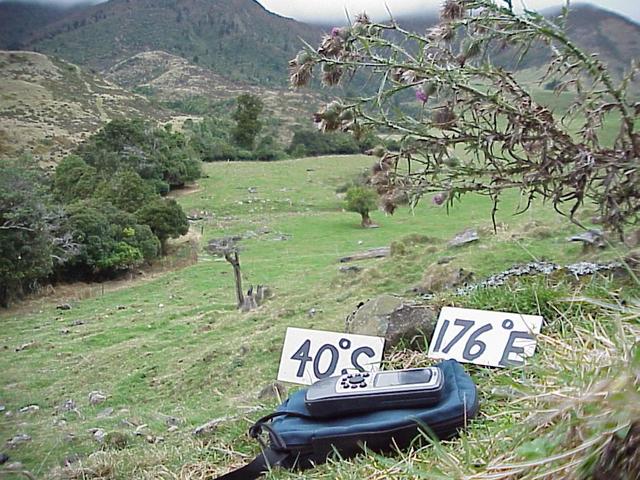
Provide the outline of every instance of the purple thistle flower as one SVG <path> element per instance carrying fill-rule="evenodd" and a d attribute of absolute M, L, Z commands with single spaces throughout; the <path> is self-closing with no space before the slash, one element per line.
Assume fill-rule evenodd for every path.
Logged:
<path fill-rule="evenodd" d="M 422 102 L 425 103 L 428 101 L 429 97 L 421 88 L 417 90 L 416 91 L 415 95 L 417 100 Z"/>
<path fill-rule="evenodd" d="M 339 27 L 333 27 L 331 31 L 331 37 L 337 37 L 341 35 L 341 28 Z"/>
<path fill-rule="evenodd" d="M 444 192 L 440 192 L 433 196 L 432 201 L 432 203 L 439 206 L 443 204 L 446 200 L 448 195 Z"/>

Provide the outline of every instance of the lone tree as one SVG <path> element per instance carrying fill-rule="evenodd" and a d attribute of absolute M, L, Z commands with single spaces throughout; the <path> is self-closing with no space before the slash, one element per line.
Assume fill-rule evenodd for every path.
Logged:
<path fill-rule="evenodd" d="M 166 254 L 166 243 L 169 238 L 177 238 L 187 233 L 189 229 L 188 221 L 186 216 L 180 205 L 174 199 L 167 199 L 157 198 L 152 201 L 141 208 L 136 214 L 137 217 L 140 222 L 149 226 L 154 235 L 156 235 L 160 241 L 162 254 Z"/>
<path fill-rule="evenodd" d="M 237 108 L 233 115 L 233 119 L 237 122 L 232 131 L 232 138 L 237 145 L 248 150 L 253 150 L 255 145 L 255 140 L 262 128 L 262 123 L 259 118 L 263 108 L 263 103 L 260 98 L 252 94 L 244 93 L 237 97 Z"/>
<path fill-rule="evenodd" d="M 598 205 L 604 226 L 622 235 L 625 225 L 637 223 L 640 206 L 640 137 L 635 128 L 640 107 L 627 91 L 640 69 L 636 61 L 620 80 L 615 80 L 601 60 L 580 50 L 564 33 L 569 11 L 568 7 L 555 19 L 527 10 L 520 14 L 512 10 L 512 0 L 445 0 L 439 24 L 423 34 L 407 31 L 393 21 L 387 24 L 373 23 L 365 13 L 358 16 L 350 27 L 334 28 L 317 49 L 306 49 L 290 62 L 292 85 L 306 85 L 319 67 L 324 84 L 334 86 L 360 69 L 380 81 L 374 95 L 329 103 L 314 116 L 319 129 L 326 131 L 342 130 L 361 135 L 369 129 L 380 129 L 401 135 L 401 149 L 397 152 L 384 152 L 374 167 L 372 182 L 381 196 L 384 208 L 392 213 L 399 188 L 416 203 L 424 194 L 435 193 L 434 203 L 450 203 L 471 191 L 492 198 L 494 223 L 501 193 L 507 189 L 519 189 L 524 197 L 523 212 L 537 196 L 550 201 L 556 210 L 579 224 L 574 215 L 587 202 Z M 541 81 L 559 80 L 554 86 L 555 93 L 570 92 L 576 97 L 568 110 L 555 115 L 549 108 L 537 103 L 528 90 L 492 58 L 504 59 L 507 52 L 517 61 L 531 49 L 547 48 L 551 61 Z M 614 142 L 607 141 L 603 127 L 605 118 L 617 133 Z M 396 108 L 411 95 L 415 100 L 415 109 Z M 407 161 L 407 169 L 397 169 L 399 162 Z M 456 156 L 464 150 L 467 154 L 465 159 Z"/>
<path fill-rule="evenodd" d="M 355 212 L 360 214 L 362 219 L 361 224 L 363 228 L 372 228 L 374 225 L 369 215 L 370 211 L 377 207 L 377 195 L 375 191 L 370 188 L 363 186 L 351 186 L 346 194 L 346 211 Z"/>
<path fill-rule="evenodd" d="M 271 292 L 269 288 L 259 284 L 255 289 L 251 286 L 245 296 L 242 286 L 242 276 L 239 258 L 239 249 L 238 242 L 242 237 L 224 237 L 217 239 L 213 239 L 208 242 L 207 250 L 213 255 L 222 257 L 233 266 L 234 274 L 237 304 L 237 308 L 246 312 L 259 307 L 267 298 L 271 296 Z"/>

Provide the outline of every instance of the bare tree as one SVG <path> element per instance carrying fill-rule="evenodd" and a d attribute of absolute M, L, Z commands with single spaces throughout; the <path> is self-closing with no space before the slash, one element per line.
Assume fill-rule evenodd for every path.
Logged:
<path fill-rule="evenodd" d="M 234 272 L 235 283 L 237 302 L 237 308 L 241 309 L 245 302 L 242 286 L 242 278 L 239 257 L 239 248 L 237 243 L 240 239 L 240 237 L 222 237 L 224 238 L 210 240 L 206 249 L 213 255 L 224 257 L 226 261 L 232 265 Z"/>

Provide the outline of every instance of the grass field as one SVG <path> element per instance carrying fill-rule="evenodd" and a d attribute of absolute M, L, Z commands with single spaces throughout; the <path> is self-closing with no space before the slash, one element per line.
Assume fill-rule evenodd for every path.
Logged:
<path fill-rule="evenodd" d="M 205 165 L 206 175 L 195 191 L 178 198 L 186 211 L 209 212 L 207 219 L 192 224 L 192 236 L 205 240 L 231 234 L 244 235 L 240 257 L 245 286 L 261 284 L 271 286 L 276 295 L 256 311 L 244 314 L 236 312 L 232 270 L 227 263 L 202 251 L 196 265 L 147 278 L 91 298 L 48 296 L 0 313 L 1 328 L 0 439 L 3 443 L 22 433 L 32 439 L 5 451 L 37 478 L 200 479 L 243 463 L 258 450 L 244 433 L 252 420 L 271 410 L 277 401 L 260 402 L 258 392 L 276 377 L 282 340 L 287 326 L 341 331 L 346 316 L 361 301 L 381 293 L 407 294 L 439 257 L 455 256 L 451 265 L 473 271 L 478 280 L 518 263 L 540 258 L 563 263 L 586 259 L 616 259 L 623 253 L 616 247 L 585 256 L 579 245 L 567 243 L 566 237 L 579 230 L 540 202 L 517 217 L 518 192 L 508 192 L 501 203 L 498 233 L 491 231 L 490 201 L 483 197 L 468 197 L 449 212 L 424 200 L 414 211 L 401 207 L 393 217 L 375 211 L 373 219 L 381 228 L 362 230 L 357 214 L 344 212 L 334 189 L 370 165 L 371 157 L 352 156 L 313 158 L 272 163 L 219 163 Z M 471 370 L 483 396 L 483 415 L 459 441 L 423 447 L 400 457 L 363 456 L 353 461 L 332 463 L 307 474 L 315 478 L 516 478 L 481 476 L 492 472 L 491 465 L 530 461 L 534 463 L 518 472 L 548 468 L 543 459 L 575 449 L 596 437 L 601 440 L 551 462 L 551 469 L 575 460 L 580 467 L 608 439 L 607 432 L 620 433 L 637 412 L 637 383 L 625 374 L 640 363 L 632 348 L 638 337 L 637 286 L 617 280 L 595 279 L 576 284 L 568 281 L 533 280 L 456 299 L 446 292 L 437 298 L 440 303 L 544 313 L 548 317 L 537 362 L 520 371 Z M 338 272 L 338 257 L 400 241 L 411 236 L 422 235 L 421 243 L 404 242 L 392 258 L 362 262 L 363 271 L 352 277 Z M 478 228 L 482 240 L 457 250 L 446 247 L 448 240 L 467 227 Z M 392 361 L 405 366 L 428 363 L 424 354 L 397 351 Z M 222 419 L 216 431 L 202 439 L 192 436 L 194 427 L 216 418 Z M 88 403 L 91 391 L 105 392 L 107 400 L 97 406 Z M 110 434 L 107 443 L 98 444 L 90 430 L 99 428 Z M 608 306 L 565 299 L 583 297 L 604 299 Z M 81 458 L 66 469 L 59 465 L 74 454 Z M 20 413 L 21 408 L 37 404 L 39 411 Z M 72 310 L 56 310 L 60 302 L 70 302 Z M 76 409 L 59 408 L 68 400 L 74 400 Z M 288 478 L 292 473 L 274 473 L 272 478 Z M 607 397 L 614 388 L 622 395 Z M 601 383 L 616 378 L 617 384 Z"/>

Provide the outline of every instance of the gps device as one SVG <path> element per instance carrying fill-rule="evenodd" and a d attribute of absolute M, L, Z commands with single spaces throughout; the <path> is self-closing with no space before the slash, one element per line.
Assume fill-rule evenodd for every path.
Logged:
<path fill-rule="evenodd" d="M 434 405 L 439 402 L 443 388 L 443 375 L 439 368 L 434 367 L 387 371 L 351 373 L 319 380 L 307 389 L 305 396 L 305 404 L 312 417 L 322 418 L 375 411 L 385 409 L 423 407 Z"/>

